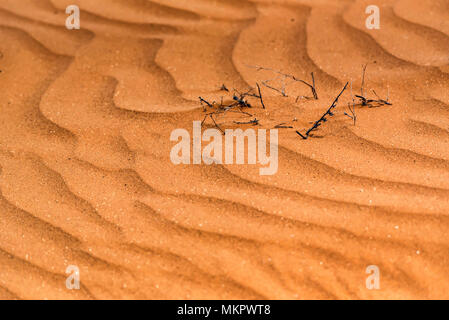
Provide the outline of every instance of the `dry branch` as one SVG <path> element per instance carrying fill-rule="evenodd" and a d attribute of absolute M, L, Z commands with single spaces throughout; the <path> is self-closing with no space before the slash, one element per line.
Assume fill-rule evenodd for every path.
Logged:
<path fill-rule="evenodd" d="M 316 121 L 311 128 L 310 128 L 306 131 L 305 135 L 302 134 L 298 131 L 296 131 L 297 134 L 301 136 L 304 140 L 308 139 L 310 133 L 318 129 L 318 128 L 322 123 L 327 121 L 327 116 L 333 116 L 332 110 L 337 106 L 338 101 L 340 97 L 346 89 L 348 84 L 348 82 L 347 82 L 342 90 L 335 99 L 332 104 L 328 109 L 321 117 L 321 118 Z"/>
<path fill-rule="evenodd" d="M 280 71 L 274 69 L 262 67 L 260 66 L 255 66 L 247 65 L 247 67 L 257 69 L 257 71 L 263 70 L 273 72 L 281 76 L 283 81 L 283 85 L 282 89 L 278 89 L 274 87 L 268 85 L 267 82 L 277 79 L 277 78 L 269 80 L 263 81 L 262 84 L 267 87 L 280 93 L 284 96 L 286 97 L 287 95 L 285 91 L 285 79 L 290 79 L 297 82 L 300 82 L 306 85 L 311 89 L 313 96 L 314 100 L 318 100 L 318 97 L 315 84 L 315 79 L 313 71 L 311 74 L 312 80 L 312 84 L 309 83 L 292 75 L 284 73 Z"/>

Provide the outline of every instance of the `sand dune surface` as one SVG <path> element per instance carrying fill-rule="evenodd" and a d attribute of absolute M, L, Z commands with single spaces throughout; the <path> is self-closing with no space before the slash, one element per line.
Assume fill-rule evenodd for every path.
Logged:
<path fill-rule="evenodd" d="M 0 0 L 0 299 L 449 299 L 449 2 L 442 0 L 105 0 Z M 255 97 L 251 101 L 259 125 L 234 123 L 249 120 L 241 113 L 221 115 L 216 119 L 220 128 L 271 129 L 282 122 L 293 128 L 279 128 L 278 169 L 275 175 L 258 175 L 259 167 L 247 164 L 176 165 L 170 160 L 171 132 L 180 127 L 192 132 L 192 123 L 205 117 L 198 95 L 209 101 L 232 100 L 233 88 L 241 92 L 271 78 L 273 87 L 282 85 L 274 72 L 254 66 L 274 69 L 310 82 L 313 71 L 319 100 L 306 99 L 311 90 L 303 83 L 288 83 L 286 96 L 263 85 L 264 110 Z M 342 94 L 334 116 L 305 141 L 294 130 L 302 132 L 325 112 L 347 81 L 356 95 L 360 92 L 365 63 L 365 90 L 372 96 L 372 88 L 383 99 L 388 95 L 392 105 L 356 108 L 357 124 L 344 114 L 352 100 L 349 88 Z M 381 29 L 367 29 L 365 7 L 374 4 L 381 9 Z M 80 6 L 81 30 L 66 29 L 66 6 Z M 380 289 L 368 291 L 366 268 L 372 264 L 380 269 Z M 67 266 L 79 266 L 81 289 L 66 289 Z M 206 128 L 214 128 L 214 123 L 206 121 Z M 220 90 L 223 83 L 231 92 Z"/>

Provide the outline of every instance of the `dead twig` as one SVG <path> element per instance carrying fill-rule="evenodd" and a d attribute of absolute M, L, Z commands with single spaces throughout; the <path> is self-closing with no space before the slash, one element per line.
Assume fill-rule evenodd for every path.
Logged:
<path fill-rule="evenodd" d="M 266 80 L 262 81 L 262 85 L 264 85 L 266 87 L 279 93 L 283 96 L 286 97 L 288 97 L 286 93 L 285 92 L 285 83 L 282 88 L 283 89 L 279 89 L 274 87 L 267 84 L 267 82 L 274 80 L 272 79 L 270 80 Z"/>
<path fill-rule="evenodd" d="M 374 89 L 372 90 L 374 94 L 375 94 L 378 99 L 376 102 L 378 102 L 388 105 L 392 105 L 392 103 L 388 102 L 389 96 L 389 87 L 388 89 L 387 96 L 386 100 L 384 100 L 379 97 Z"/>
<path fill-rule="evenodd" d="M 259 124 L 259 120 L 255 118 L 252 120 L 244 122 L 234 121 L 235 124 L 250 124 L 257 125 Z"/>
<path fill-rule="evenodd" d="M 225 134 L 225 130 L 224 132 L 220 126 L 219 126 L 213 117 L 213 115 L 211 114 L 209 115 L 212 120 L 217 128 L 221 131 L 224 136 Z"/>
<path fill-rule="evenodd" d="M 250 104 L 246 101 L 244 100 L 240 97 L 234 96 L 233 98 L 237 103 L 238 101 L 238 105 L 242 107 L 252 108 L 251 104 Z"/>
<path fill-rule="evenodd" d="M 311 90 L 312 88 L 312 92 L 314 96 L 315 100 L 318 100 L 318 96 L 316 90 L 315 82 L 314 73 L 312 72 L 311 71 L 312 81 L 313 84 Z"/>
<path fill-rule="evenodd" d="M 285 123 L 282 123 L 277 125 L 273 128 L 294 128 L 291 126 L 286 126 Z"/>
<path fill-rule="evenodd" d="M 380 98 L 374 90 L 372 90 L 375 95 L 376 95 L 377 99 L 370 99 L 365 96 L 365 80 L 367 65 L 369 64 L 365 64 L 363 67 L 362 73 L 361 94 L 362 95 L 356 95 L 354 96 L 360 100 L 360 105 L 363 106 L 373 107 L 373 103 L 377 103 L 379 105 L 393 105 L 388 101 L 389 91 L 389 87 L 388 90 L 387 97 L 385 100 Z"/>
<path fill-rule="evenodd" d="M 344 114 L 353 120 L 353 124 L 355 127 L 356 123 L 357 117 L 355 112 L 354 105 L 352 105 L 352 108 L 350 103 L 348 103 L 348 108 L 349 112 L 351 112 L 352 115 L 348 114 L 348 113 L 344 112 Z"/>
<path fill-rule="evenodd" d="M 211 108 L 213 108 L 213 105 L 206 100 L 204 99 L 200 96 L 199 99 L 201 103 L 201 106 L 202 104 L 204 110 L 206 110 L 206 109 L 203 104 L 203 103 L 210 107 Z"/>
<path fill-rule="evenodd" d="M 327 121 L 327 116 L 333 116 L 332 110 L 337 106 L 338 102 L 338 101 L 340 97 L 346 89 L 348 85 L 348 81 L 342 90 L 335 99 L 332 104 L 327 110 L 321 117 L 321 118 L 316 121 L 311 128 L 306 131 L 305 135 L 301 134 L 297 129 L 296 133 L 299 135 L 305 140 L 309 138 L 310 133 L 318 129 L 318 128 L 322 123 Z"/>
<path fill-rule="evenodd" d="M 364 87 L 365 79 L 366 69 L 368 64 L 365 64 L 363 67 L 362 77 L 361 90 L 361 96 L 363 97 L 365 96 L 364 91 Z"/>
<path fill-rule="evenodd" d="M 350 103 L 348 103 L 348 108 L 349 112 L 353 115 L 347 114 L 349 113 L 344 112 L 344 114 L 352 119 L 353 121 L 354 127 L 356 124 L 357 116 L 355 110 L 355 103 L 352 88 L 352 81 L 351 79 L 350 89 L 352 100 L 352 108 Z"/>
<path fill-rule="evenodd" d="M 258 70 L 256 71 L 264 70 L 276 73 L 282 77 L 283 85 L 282 89 L 278 89 L 274 87 L 268 85 L 267 83 L 276 79 L 267 80 L 262 82 L 263 85 L 282 94 L 283 96 L 287 97 L 287 95 L 285 91 L 285 79 L 290 79 L 294 81 L 303 83 L 311 89 L 314 100 L 318 100 L 318 96 L 315 83 L 315 79 L 313 71 L 311 74 L 312 78 L 312 84 L 309 83 L 292 75 L 284 73 L 280 71 L 274 69 L 262 67 L 260 66 L 255 66 L 247 65 L 247 67 L 254 68 Z"/>
<path fill-rule="evenodd" d="M 259 95 L 260 101 L 262 105 L 263 109 L 265 109 L 265 107 L 262 96 L 260 87 L 258 83 L 256 83 L 256 87 L 257 85 Z"/>

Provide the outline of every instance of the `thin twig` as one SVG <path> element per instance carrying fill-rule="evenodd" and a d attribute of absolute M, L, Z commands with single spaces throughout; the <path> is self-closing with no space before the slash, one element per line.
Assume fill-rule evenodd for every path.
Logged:
<path fill-rule="evenodd" d="M 361 90 L 361 95 L 356 95 L 354 96 L 360 100 L 360 105 L 362 106 L 366 106 L 373 107 L 372 103 L 376 103 L 380 105 L 393 105 L 388 101 L 389 93 L 389 87 L 388 90 L 387 96 L 386 100 L 380 98 L 374 90 L 372 90 L 375 95 L 376 95 L 377 99 L 368 99 L 365 95 L 365 88 L 364 90 L 365 84 L 365 80 L 367 65 L 369 64 L 364 64 L 366 65 L 363 65 L 362 77 Z"/>
<path fill-rule="evenodd" d="M 206 100 L 201 97 L 199 97 L 199 99 L 202 105 L 204 104 L 202 103 L 204 103 L 211 108 L 213 108 L 213 105 Z"/>
<path fill-rule="evenodd" d="M 388 102 L 388 95 L 386 100 L 381 99 L 377 94 L 373 88 L 372 90 L 374 94 L 375 94 L 378 99 L 379 100 L 373 101 L 375 102 L 382 103 L 380 104 L 392 105 L 392 104 Z"/>
<path fill-rule="evenodd" d="M 255 118 L 252 120 L 244 122 L 234 121 L 235 124 L 250 124 L 257 125 L 259 124 L 259 120 Z"/>
<path fill-rule="evenodd" d="M 281 94 L 282 96 L 287 97 L 287 96 L 284 90 L 281 89 L 281 90 L 271 86 L 267 84 L 267 81 L 270 81 L 268 80 L 264 81 L 262 81 L 262 85 L 263 85 L 268 88 L 273 90 Z"/>
<path fill-rule="evenodd" d="M 354 104 L 352 108 L 351 107 L 350 103 L 348 103 L 348 109 L 351 113 L 353 115 L 347 114 L 349 113 L 344 112 L 344 114 L 353 120 L 353 124 L 355 127 L 356 123 L 357 117 L 355 113 Z"/>
<path fill-rule="evenodd" d="M 201 123 L 201 127 L 202 127 L 206 120 L 209 115 L 210 117 L 210 114 L 206 114 Z"/>
<path fill-rule="evenodd" d="M 314 74 L 315 73 L 311 72 L 312 80 L 313 83 L 312 92 L 314 96 L 315 100 L 318 100 L 318 96 L 316 91 L 315 82 Z"/>
<path fill-rule="evenodd" d="M 284 73 L 280 71 L 269 68 L 261 67 L 262 66 L 257 66 L 245 65 L 248 67 L 257 69 L 258 71 L 263 70 L 270 71 L 280 75 L 283 77 L 283 89 L 281 90 L 278 89 L 267 85 L 268 84 L 265 83 L 269 81 L 264 81 L 261 83 L 269 88 L 281 93 L 283 96 L 287 96 L 285 92 L 285 79 L 288 78 L 297 82 L 300 82 L 306 85 L 311 89 L 314 99 L 318 100 L 318 97 L 315 84 L 315 80 L 313 72 L 311 73 L 312 75 L 312 84 L 309 83 L 292 75 Z"/>
<path fill-rule="evenodd" d="M 366 70 L 368 64 L 365 64 L 363 67 L 362 79 L 361 88 L 361 96 L 363 97 L 365 96 L 364 91 L 365 76 Z"/>
<path fill-rule="evenodd" d="M 210 117 L 214 123 L 217 128 L 221 131 L 224 136 L 225 134 L 225 133 L 221 128 L 216 122 L 211 113 Z"/>
<path fill-rule="evenodd" d="M 332 104 L 328 109 L 321 117 L 320 119 L 315 122 L 311 128 L 306 131 L 305 135 L 303 135 L 298 131 L 296 131 L 297 134 L 301 136 L 304 140 L 308 138 L 311 132 L 316 130 L 322 123 L 327 121 L 327 116 L 333 116 L 332 110 L 337 106 L 338 101 L 340 97 L 346 89 L 348 85 L 348 81 L 342 90 L 339 94 L 335 99 Z"/>
<path fill-rule="evenodd" d="M 233 98 L 240 106 L 251 108 L 252 106 L 246 101 L 244 101 L 242 97 L 238 97 L 234 95 Z"/>
<path fill-rule="evenodd" d="M 256 85 L 258 89 L 259 96 L 263 109 L 265 109 L 265 107 L 262 96 L 260 87 L 258 83 L 256 83 Z"/>
<path fill-rule="evenodd" d="M 355 104 L 352 87 L 352 81 L 351 79 L 350 86 L 350 92 L 352 99 L 352 109 L 350 103 L 348 103 L 348 109 L 351 113 L 352 115 L 347 114 L 349 113 L 344 112 L 344 114 L 352 119 L 353 121 L 354 127 L 356 124 L 357 116 L 355 110 Z"/>
<path fill-rule="evenodd" d="M 282 123 L 277 125 L 273 128 L 294 128 L 291 126 L 286 126 L 285 123 Z"/>

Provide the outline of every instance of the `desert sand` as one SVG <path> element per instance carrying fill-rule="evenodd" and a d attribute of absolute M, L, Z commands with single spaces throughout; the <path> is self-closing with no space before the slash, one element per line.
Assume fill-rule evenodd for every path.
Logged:
<path fill-rule="evenodd" d="M 117 0 L 0 0 L 0 255 L 0 299 L 449 299 L 449 3 L 445 0 Z M 287 87 L 288 98 L 262 85 L 265 110 L 254 101 L 254 114 L 261 121 L 257 127 L 269 129 L 282 122 L 294 128 L 279 128 L 279 170 L 272 176 L 260 176 L 256 165 L 174 165 L 170 160 L 170 134 L 176 127 L 191 130 L 193 121 L 202 120 L 205 114 L 197 96 L 218 102 L 224 94 L 220 86 L 241 91 L 273 77 L 273 73 L 248 66 L 272 68 L 308 81 L 313 71 L 319 100 L 304 99 L 311 92 L 307 86 L 295 83 Z M 373 88 L 383 99 L 388 95 L 391 104 L 373 108 L 356 106 L 357 124 L 344 114 L 352 98 L 348 89 L 343 94 L 332 118 L 305 141 L 294 130 L 302 132 L 324 113 L 347 81 L 352 82 L 355 95 L 361 91 L 362 66 L 367 64 L 365 87 L 370 96 Z M 81 11 L 81 30 L 68 30 L 65 26 L 67 5 L 77 4 Z M 367 30 L 365 7 L 375 3 L 381 10 L 380 30 Z M 380 267 L 380 290 L 368 290 L 365 283 L 369 264 Z M 66 289 L 67 266 L 79 266 L 81 286 L 79 290 Z M 252 128 L 234 124 L 239 114 L 216 117 L 222 128 Z"/>

